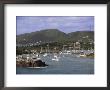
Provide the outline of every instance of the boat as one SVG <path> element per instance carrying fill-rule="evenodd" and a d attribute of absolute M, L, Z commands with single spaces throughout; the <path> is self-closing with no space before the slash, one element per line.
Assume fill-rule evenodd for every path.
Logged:
<path fill-rule="evenodd" d="M 71 55 L 71 51 L 70 52 L 69 50 L 65 53 Z"/>
<path fill-rule="evenodd" d="M 48 54 L 46 53 L 42 56 L 46 57 Z"/>
<path fill-rule="evenodd" d="M 85 54 L 81 54 L 78 56 L 82 57 L 86 57 L 86 55 Z"/>
<path fill-rule="evenodd" d="M 33 61 L 41 60 L 40 55 L 38 54 L 32 56 Z"/>
<path fill-rule="evenodd" d="M 36 55 L 37 60 L 41 60 L 41 59 L 39 54 Z"/>
<path fill-rule="evenodd" d="M 55 57 L 51 59 L 54 61 L 59 61 L 59 57 L 56 55 L 53 56 Z"/>
<path fill-rule="evenodd" d="M 81 52 L 79 56 L 82 57 L 86 57 L 86 54 L 83 52 Z"/>
<path fill-rule="evenodd" d="M 66 55 L 71 55 L 72 54 L 70 50 L 66 50 L 61 53 L 61 54 Z"/>

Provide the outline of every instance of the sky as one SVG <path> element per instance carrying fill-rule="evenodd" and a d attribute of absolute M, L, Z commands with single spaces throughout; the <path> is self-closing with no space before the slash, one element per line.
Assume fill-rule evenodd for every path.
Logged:
<path fill-rule="evenodd" d="M 18 35 L 22 34 L 27 33 L 38 31 L 46 29 L 58 29 L 63 32 L 68 33 L 69 33 L 77 31 L 93 31 L 94 29 L 94 16 L 16 16 L 16 23 L 17 35 Z"/>

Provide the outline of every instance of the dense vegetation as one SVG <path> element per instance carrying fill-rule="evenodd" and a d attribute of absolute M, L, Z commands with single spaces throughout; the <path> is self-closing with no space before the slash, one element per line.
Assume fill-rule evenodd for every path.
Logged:
<path fill-rule="evenodd" d="M 37 52 L 40 52 L 41 50 L 42 47 L 42 51 L 45 52 L 47 51 L 48 53 L 47 49 L 49 48 L 49 52 L 53 52 L 55 49 L 56 47 L 56 51 L 60 51 L 64 49 L 63 48 L 64 43 L 59 42 L 56 42 L 52 43 L 48 43 L 50 44 L 46 43 L 41 45 L 32 46 L 18 47 L 16 49 L 16 54 L 23 54 L 32 53 L 31 50 L 37 50 Z M 94 49 L 94 44 L 93 43 L 91 44 L 87 42 L 88 43 L 80 42 L 81 49 L 86 50 L 90 49 L 88 50 L 92 49 L 90 48 Z M 65 49 L 67 50 L 69 50 L 72 49 L 70 50 L 74 49 L 73 43 L 67 42 L 69 43 L 65 42 L 66 43 L 65 46 L 66 44 Z M 70 47 L 72 48 L 69 48 Z"/>
<path fill-rule="evenodd" d="M 21 35 L 17 35 L 17 40 L 16 38 L 17 44 L 24 44 L 33 43 L 40 42 L 40 41 L 45 43 L 46 42 L 51 42 L 62 41 L 60 42 L 69 41 L 75 41 L 79 40 L 83 41 L 88 40 L 94 40 L 94 31 L 79 31 L 66 34 L 67 33 L 62 32 L 57 29 L 46 29 L 48 30 L 43 30 L 30 33 L 23 34 Z"/>
<path fill-rule="evenodd" d="M 74 32 L 67 34 L 56 29 L 51 29 L 47 30 L 43 30 L 35 32 L 19 35 L 17 35 L 17 44 L 21 44 L 26 46 L 20 46 L 22 47 L 17 46 L 16 48 L 16 52 L 17 56 L 19 54 L 23 54 L 32 53 L 31 49 L 32 50 L 37 50 L 37 52 L 40 52 L 42 47 L 42 51 L 45 52 L 46 52 L 46 51 L 49 47 L 50 52 L 54 52 L 52 51 L 55 50 L 55 47 L 57 51 L 61 51 L 63 49 L 63 45 L 67 45 L 65 47 L 65 49 L 69 50 L 70 49 L 74 49 L 74 43 L 78 41 L 79 43 L 80 41 L 80 49 L 82 49 L 87 50 L 92 48 L 93 50 L 94 48 L 94 32 L 92 31 L 80 31 Z M 37 44 L 29 45 L 27 44 L 32 43 L 36 43 L 37 41 Z"/>

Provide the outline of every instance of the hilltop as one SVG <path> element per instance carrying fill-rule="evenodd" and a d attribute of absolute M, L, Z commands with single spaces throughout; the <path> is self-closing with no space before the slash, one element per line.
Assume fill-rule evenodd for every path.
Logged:
<path fill-rule="evenodd" d="M 49 42 L 64 41 L 73 41 L 82 40 L 80 41 L 90 40 L 94 41 L 94 31 L 79 31 L 68 33 L 68 34 L 61 31 L 57 29 L 46 29 L 44 30 L 38 31 L 30 33 L 20 34 L 22 35 L 17 35 L 17 36 L 16 40 L 17 44 L 26 44 L 30 43 L 43 42 Z"/>

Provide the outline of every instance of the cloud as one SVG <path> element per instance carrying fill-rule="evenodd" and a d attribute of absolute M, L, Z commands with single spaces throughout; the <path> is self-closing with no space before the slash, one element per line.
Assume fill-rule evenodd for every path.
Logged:
<path fill-rule="evenodd" d="M 92 16 L 17 16 L 16 21 L 17 19 L 17 34 L 26 33 L 31 32 L 48 28 L 56 28 L 62 30 L 60 31 L 69 32 L 67 33 L 72 32 L 78 30 L 90 30 L 90 26 L 93 30 L 94 26 L 94 17 Z"/>

